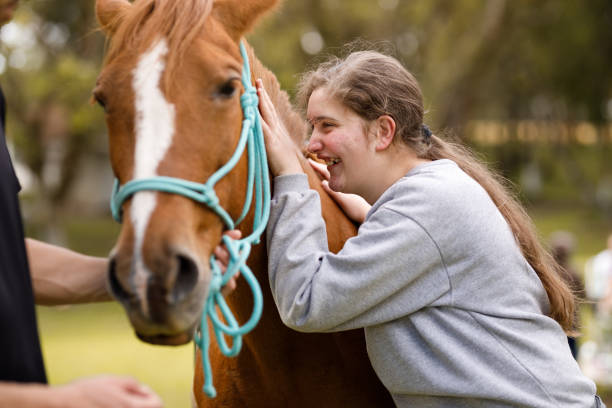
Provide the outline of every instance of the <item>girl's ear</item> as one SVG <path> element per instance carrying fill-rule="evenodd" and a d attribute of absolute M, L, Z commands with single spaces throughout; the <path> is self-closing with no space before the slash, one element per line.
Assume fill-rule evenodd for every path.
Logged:
<path fill-rule="evenodd" d="M 391 144 L 393 140 L 395 133 L 396 128 L 396 124 L 394 120 L 391 116 L 387 115 L 381 115 L 376 121 L 376 140 L 375 151 L 382 151 L 388 148 Z"/>

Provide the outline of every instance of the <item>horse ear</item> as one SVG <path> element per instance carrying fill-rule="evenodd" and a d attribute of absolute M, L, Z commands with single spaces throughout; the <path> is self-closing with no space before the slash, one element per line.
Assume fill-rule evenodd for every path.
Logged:
<path fill-rule="evenodd" d="M 98 21 L 103 30 L 109 35 L 113 34 L 120 21 L 127 11 L 131 6 L 131 3 L 127 0 L 96 0 L 96 4 L 95 8 Z"/>
<path fill-rule="evenodd" d="M 218 0 L 214 2 L 214 12 L 217 18 L 228 30 L 230 35 L 237 39 L 241 37 L 250 30 L 260 16 L 271 9 L 279 3 L 279 0 L 254 0 L 250 1 L 238 0 Z"/>

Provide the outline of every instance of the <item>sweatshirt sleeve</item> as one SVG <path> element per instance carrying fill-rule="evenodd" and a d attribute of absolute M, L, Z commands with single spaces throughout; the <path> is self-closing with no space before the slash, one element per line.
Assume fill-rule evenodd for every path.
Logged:
<path fill-rule="evenodd" d="M 425 230 L 410 218 L 384 206 L 376 210 L 361 226 L 357 236 L 349 239 L 338 254 L 331 253 L 328 248 L 325 226 L 321 214 L 320 200 L 316 191 L 309 189 L 306 175 L 287 175 L 274 178 L 274 195 L 267 235 L 270 286 L 283 323 L 296 330 L 310 332 L 340 331 L 380 324 L 405 316 L 433 303 L 450 293 L 449 278 L 437 247 Z"/>

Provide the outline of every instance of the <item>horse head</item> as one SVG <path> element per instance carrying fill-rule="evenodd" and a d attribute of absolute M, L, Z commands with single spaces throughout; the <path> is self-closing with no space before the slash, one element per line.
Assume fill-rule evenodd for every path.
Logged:
<path fill-rule="evenodd" d="M 96 15 L 109 40 L 107 56 L 94 90 L 94 98 L 104 108 L 108 130 L 111 164 L 119 185 L 161 176 L 191 182 L 204 183 L 231 158 L 239 142 L 243 117 L 240 98 L 244 90 L 241 81 L 243 62 L 239 48 L 240 40 L 256 18 L 275 4 L 276 0 L 242 1 L 236 0 L 146 0 L 96 0 Z M 120 205 L 123 223 L 120 235 L 110 257 L 109 284 L 113 295 L 125 308 L 138 337 L 145 341 L 160 344 L 182 344 L 191 341 L 208 294 L 211 278 L 210 255 L 221 239 L 226 223 L 208 206 L 181 195 L 151 190 L 139 190 L 127 197 Z M 231 171 L 215 184 L 214 193 L 219 205 L 234 220 L 240 217 L 245 197 L 248 167 L 247 159 L 243 155 Z"/>

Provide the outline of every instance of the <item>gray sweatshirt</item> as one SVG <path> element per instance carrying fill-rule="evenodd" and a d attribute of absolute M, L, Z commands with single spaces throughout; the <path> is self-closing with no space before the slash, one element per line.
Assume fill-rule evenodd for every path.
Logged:
<path fill-rule="evenodd" d="M 328 332 L 364 328 L 369 358 L 377 374 L 392 395 L 398 407 L 595 407 L 595 384 L 582 374 L 569 349 L 566 337 L 558 323 L 546 316 L 549 306 L 546 293 L 537 275 L 522 255 L 508 225 L 484 189 L 450 160 L 439 160 L 418 166 L 386 190 L 369 212 L 356 237 L 349 239 L 338 254 L 329 252 L 318 194 L 310 189 L 304 174 L 275 177 L 271 216 L 267 232 L 270 286 L 283 323 L 294 329 L 306 332 Z"/>

